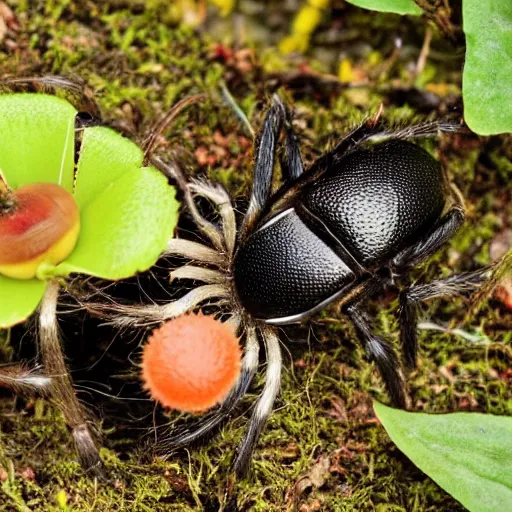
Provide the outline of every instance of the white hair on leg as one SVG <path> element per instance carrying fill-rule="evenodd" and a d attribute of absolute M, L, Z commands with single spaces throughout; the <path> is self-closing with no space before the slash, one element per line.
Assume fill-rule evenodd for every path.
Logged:
<path fill-rule="evenodd" d="M 49 389 L 52 383 L 52 378 L 37 372 L 37 369 L 31 369 L 23 364 L 15 364 L 0 369 L 0 386 L 9 388 L 16 393 L 23 394 L 30 396 L 47 395 Z"/>
<path fill-rule="evenodd" d="M 189 184 L 189 188 L 196 194 L 200 196 L 208 199 L 218 208 L 220 216 L 222 220 L 222 227 L 224 235 L 224 242 L 229 256 L 233 254 L 236 240 L 236 221 L 233 207 L 230 196 L 224 188 L 220 185 L 214 185 L 210 183 L 196 180 Z"/>
<path fill-rule="evenodd" d="M 409 126 L 405 128 L 394 130 L 383 130 L 369 135 L 366 139 L 373 142 L 378 142 L 387 140 L 391 138 L 396 139 L 410 139 L 426 137 L 437 136 L 443 133 L 456 133 L 461 131 L 461 125 L 457 123 L 445 122 L 431 122 L 427 123 Z"/>
<path fill-rule="evenodd" d="M 162 255 L 163 256 L 180 256 L 203 263 L 218 266 L 222 266 L 226 263 L 226 259 L 223 253 L 205 245 L 185 239 L 174 238 L 169 241 L 168 246 Z"/>
<path fill-rule="evenodd" d="M 238 449 L 234 467 L 237 476 L 242 477 L 246 475 L 249 468 L 253 451 L 263 428 L 272 410 L 276 398 L 279 392 L 281 380 L 282 358 L 279 340 L 275 329 L 265 326 L 260 328 L 266 351 L 267 364 L 265 384 L 262 392 L 251 417 L 248 431 Z"/>
<path fill-rule="evenodd" d="M 175 161 L 165 161 L 159 157 L 153 157 L 152 162 L 161 172 L 177 181 L 179 187 L 183 192 L 186 205 L 195 223 L 203 234 L 207 236 L 208 238 L 218 250 L 222 250 L 224 246 L 222 236 L 218 228 L 201 216 L 195 204 L 186 179 L 181 169 Z"/>
<path fill-rule="evenodd" d="M 247 391 L 258 368 L 260 347 L 256 329 L 252 324 L 246 328 L 246 339 L 244 351 L 244 355 L 242 359 L 242 363 L 241 372 L 236 385 L 226 399 L 226 403 L 230 401 L 234 403 L 233 404 L 230 409 L 231 410 Z"/>
<path fill-rule="evenodd" d="M 145 305 L 131 306 L 119 304 L 107 305 L 103 304 L 86 306 L 89 311 L 93 311 L 102 316 L 106 316 L 104 311 L 108 312 L 109 324 L 122 327 L 148 326 L 171 319 L 191 311 L 202 302 L 212 299 L 220 299 L 218 303 L 225 303 L 230 297 L 230 291 L 228 287 L 218 284 L 208 284 L 194 289 L 179 299 L 163 305 Z"/>
<path fill-rule="evenodd" d="M 172 281 L 176 279 L 187 279 L 199 281 L 210 284 L 217 284 L 225 282 L 226 278 L 225 274 L 219 271 L 211 269 L 190 265 L 186 265 L 174 270 L 170 273 L 170 280 Z"/>

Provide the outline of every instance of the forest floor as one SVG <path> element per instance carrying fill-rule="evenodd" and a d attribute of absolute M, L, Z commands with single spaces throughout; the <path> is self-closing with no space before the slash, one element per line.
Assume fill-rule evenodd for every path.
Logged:
<path fill-rule="evenodd" d="M 417 66 L 426 31 L 426 21 L 364 11 L 341 4 L 320 28 L 305 55 L 283 56 L 274 47 L 288 31 L 292 14 L 279 2 L 265 2 L 265 10 L 230 18 L 214 17 L 193 29 L 177 22 L 169 2 L 81 1 L 8 2 L 17 19 L 6 19 L 6 32 L 0 32 L 0 77 L 57 74 L 84 80 L 108 124 L 139 141 L 176 101 L 191 94 L 206 93 L 206 99 L 176 119 L 168 130 L 164 144 L 178 152 L 189 174 L 205 175 L 224 184 L 235 197 L 246 197 L 251 180 L 252 139 L 222 98 L 221 87 L 225 85 L 257 131 L 272 93 L 278 91 L 294 108 L 294 124 L 308 164 L 384 103 L 383 119 L 394 125 L 461 114 L 461 77 L 463 46 L 449 44 L 435 29 L 425 66 Z M 80 397 L 89 407 L 102 434 L 102 454 L 110 479 L 98 482 L 82 472 L 60 412 L 43 400 L 24 400 L 4 391 L 0 396 L 0 511 L 166 511 L 217 510 L 222 505 L 233 452 L 248 423 L 251 408 L 263 382 L 261 373 L 241 406 L 215 438 L 172 455 L 167 462 L 148 456 L 154 421 L 166 421 L 162 412 L 146 401 L 128 401 L 143 396 L 137 377 L 140 343 L 147 333 L 116 334 L 111 328 L 88 323 L 77 330 L 76 314 L 62 317 L 66 351 Z M 382 382 L 354 340 L 354 334 L 334 304 L 301 328 L 283 329 L 284 365 L 282 392 L 256 450 L 249 479 L 237 484 L 238 511 L 447 511 L 454 512 L 465 509 L 427 477 L 395 447 L 374 415 L 372 399 L 388 402 Z M 456 327 L 473 336 L 472 341 L 454 333 L 421 330 L 419 367 L 409 378 L 413 410 L 432 412 L 474 411 L 512 416 L 512 312 L 494 295 L 470 304 L 462 298 L 432 302 L 423 315 L 436 325 Z M 454 134 L 421 143 L 444 164 L 467 201 L 468 221 L 449 244 L 413 274 L 413 280 L 425 280 L 482 266 L 509 248 L 512 238 L 512 147 L 510 135 L 483 138 L 470 134 Z M 35 357 L 29 324 L 0 336 L 0 361 Z M 371 303 L 378 332 L 397 342 L 397 297 L 390 294 Z"/>

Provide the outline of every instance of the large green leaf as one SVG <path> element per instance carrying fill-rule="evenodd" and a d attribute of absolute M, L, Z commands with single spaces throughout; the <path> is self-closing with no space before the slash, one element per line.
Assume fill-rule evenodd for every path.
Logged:
<path fill-rule="evenodd" d="M 41 94 L 27 94 L 0 94 L 0 167 L 10 187 L 15 189 L 23 185 L 36 182 L 51 182 L 60 184 L 71 192 L 73 181 L 74 155 L 74 120 L 76 111 L 72 105 L 57 97 Z"/>
<path fill-rule="evenodd" d="M 464 115 L 467 124 L 474 131 L 482 135 L 488 135 L 512 131 L 512 0 L 463 0 L 463 27 L 466 37 L 466 59 L 463 76 Z"/>
<path fill-rule="evenodd" d="M 6 328 L 21 322 L 25 320 L 34 312 L 43 296 L 46 286 L 46 282 L 35 279 L 31 280 L 16 280 L 0 275 L 0 328 Z"/>
<path fill-rule="evenodd" d="M 138 146 L 111 129 L 104 127 L 92 127 L 85 129 L 82 142 L 78 164 L 74 196 L 80 208 L 84 206 L 106 188 L 110 184 L 134 168 L 142 166 L 143 154 Z"/>
<path fill-rule="evenodd" d="M 66 275 L 73 272 L 83 273 L 109 279 L 122 279 L 133 275 L 137 272 L 146 270 L 153 265 L 172 237 L 177 218 L 178 204 L 174 197 L 174 190 L 169 186 L 165 177 L 153 168 L 136 168 L 127 171 L 124 167 L 122 177 L 102 191 L 81 210 L 81 221 L 82 225 L 76 248 L 66 260 L 55 269 L 54 274 Z M 108 167 L 113 173 L 117 172 L 109 161 Z M 102 161 L 101 165 L 108 165 Z"/>
<path fill-rule="evenodd" d="M 512 509 L 512 417 L 504 417 L 474 413 L 432 414 L 413 413 L 387 407 L 375 401 L 374 406 L 377 415 L 394 443 L 423 471 L 468 509 L 475 512 L 504 512 Z"/>
<path fill-rule="evenodd" d="M 411 15 L 421 15 L 423 11 L 413 0 L 347 0 L 347 2 L 366 9 L 384 12 L 391 12 L 404 15 L 406 14 Z"/>

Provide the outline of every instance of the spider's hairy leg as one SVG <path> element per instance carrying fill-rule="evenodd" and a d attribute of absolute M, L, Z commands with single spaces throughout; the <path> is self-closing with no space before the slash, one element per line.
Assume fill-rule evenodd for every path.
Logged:
<path fill-rule="evenodd" d="M 448 210 L 439 220 L 434 230 L 429 232 L 414 244 L 397 254 L 392 261 L 392 266 L 394 271 L 400 273 L 406 269 L 417 265 L 426 260 L 437 251 L 455 234 L 465 221 L 465 211 L 462 197 L 454 191 L 453 196 L 453 203 Z"/>
<path fill-rule="evenodd" d="M 443 133 L 455 133 L 463 131 L 465 128 L 456 122 L 444 121 L 439 122 L 436 121 L 432 122 L 422 123 L 395 130 L 391 129 L 380 129 L 376 128 L 374 133 L 370 133 L 365 139 L 374 142 L 380 142 L 391 138 L 396 139 L 413 139 L 437 136 Z"/>
<path fill-rule="evenodd" d="M 170 280 L 172 281 L 176 279 L 188 279 L 210 284 L 217 284 L 225 282 L 226 277 L 225 274 L 219 271 L 192 265 L 185 265 L 170 272 Z"/>
<path fill-rule="evenodd" d="M 180 256 L 195 261 L 219 267 L 226 265 L 226 258 L 224 254 L 213 249 L 205 245 L 185 239 L 172 238 L 169 242 L 167 247 L 162 256 Z"/>
<path fill-rule="evenodd" d="M 368 356 L 375 364 L 387 389 L 393 406 L 406 409 L 410 406 L 410 400 L 401 362 L 392 344 L 386 339 L 375 335 L 372 328 L 371 321 L 367 308 L 367 303 L 369 299 L 382 292 L 390 281 L 389 276 L 374 275 L 364 281 L 355 295 L 346 303 L 342 305 L 342 311 L 351 322 L 354 328 L 359 342 Z"/>
<path fill-rule="evenodd" d="M 221 284 L 207 284 L 194 289 L 189 292 L 181 298 L 166 304 L 140 305 L 135 306 L 119 304 L 86 304 L 85 307 L 89 312 L 98 316 L 108 318 L 108 324 L 123 328 L 142 326 L 148 326 L 161 323 L 191 311 L 201 303 L 208 300 L 216 299 L 218 304 L 228 303 L 231 296 L 230 288 Z"/>
<path fill-rule="evenodd" d="M 215 185 L 202 181 L 195 180 L 188 185 L 192 192 L 211 201 L 218 209 L 222 224 L 222 228 L 224 236 L 224 241 L 228 255 L 232 256 L 234 251 L 236 239 L 236 220 L 233 205 L 230 197 L 227 191 L 220 185 Z"/>
<path fill-rule="evenodd" d="M 344 308 L 344 312 L 350 320 L 354 327 L 359 341 L 370 359 L 374 361 L 380 373 L 391 399 L 392 405 L 406 410 L 410 405 L 410 400 L 408 396 L 406 384 L 400 361 L 391 343 L 386 340 L 375 335 L 372 331 L 370 324 L 370 319 L 365 307 L 360 303 L 355 303 Z"/>
<path fill-rule="evenodd" d="M 25 77 L 7 78 L 0 80 L 0 93 L 7 92 L 34 92 L 62 96 L 74 106 L 79 112 L 87 112 L 96 119 L 101 120 L 101 113 L 97 104 L 93 98 L 92 92 L 86 86 L 85 82 L 77 78 L 71 79 L 63 76 L 55 75 L 45 75 L 41 76 L 31 76 Z"/>
<path fill-rule="evenodd" d="M 74 441 L 84 469 L 99 477 L 104 477 L 103 465 L 101 460 L 83 409 L 74 391 L 71 379 L 64 360 L 58 326 L 56 313 L 59 290 L 59 284 L 52 280 L 48 285 L 39 310 L 38 326 L 39 330 L 39 353 L 45 374 L 51 377 L 52 381 L 48 391 L 49 396 L 52 401 L 62 412 L 67 424 L 71 430 Z"/>
<path fill-rule="evenodd" d="M 286 136 L 286 148 L 285 157 L 281 162 L 281 167 L 284 181 L 293 182 L 302 176 L 304 172 L 304 166 L 297 137 L 293 129 L 291 116 L 289 110 L 285 106 L 286 116 L 284 125 Z"/>
<path fill-rule="evenodd" d="M 457 191 L 453 189 L 452 196 L 453 204 L 447 212 L 439 219 L 437 227 L 410 247 L 405 249 L 392 259 L 393 271 L 399 274 L 404 274 L 407 269 L 420 263 L 439 250 L 441 246 L 449 240 L 464 222 L 465 218 L 463 199 Z M 412 369 L 416 368 L 418 347 L 416 326 L 417 322 L 417 314 L 414 296 L 408 297 L 403 291 L 400 295 L 400 310 L 399 314 L 401 343 L 403 348 L 406 367 Z M 445 287 L 449 288 L 448 280 Z"/>
<path fill-rule="evenodd" d="M 456 133 L 463 130 L 460 124 L 448 121 L 444 122 L 431 122 L 408 126 L 400 129 L 392 129 L 384 127 L 379 120 L 380 116 L 380 111 L 377 116 L 368 120 L 356 128 L 342 139 L 328 154 L 334 156 L 338 155 L 343 156 L 346 152 L 367 141 L 376 142 L 381 142 L 390 139 L 413 139 L 436 136 L 442 133 Z"/>
<path fill-rule="evenodd" d="M 399 317 L 401 342 L 403 346 L 406 367 L 413 369 L 416 365 L 418 344 L 417 339 L 418 310 L 421 303 L 436 298 L 456 296 L 473 292 L 477 290 L 490 279 L 494 266 L 490 265 L 474 271 L 453 275 L 427 283 L 410 286 L 401 291 Z"/>
<path fill-rule="evenodd" d="M 196 265 L 186 265 L 171 272 L 170 276 L 171 280 L 178 278 L 185 279 L 192 279 L 208 283 L 192 290 L 182 297 L 166 304 L 134 305 L 126 305 L 115 303 L 98 303 L 88 302 L 83 305 L 89 313 L 107 319 L 109 324 L 123 328 L 154 325 L 176 317 L 191 311 L 201 303 L 208 300 L 216 299 L 218 305 L 228 303 L 231 297 L 230 285 L 226 283 L 225 269 L 229 266 L 229 258 L 224 250 L 220 251 L 206 245 L 185 239 L 172 238 L 168 243 L 167 248 L 161 256 L 168 257 L 175 256 L 182 257 L 206 266 L 217 267 L 212 269 Z"/>
<path fill-rule="evenodd" d="M 52 382 L 51 378 L 43 374 L 39 373 L 35 369 L 31 369 L 22 364 L 15 364 L 0 369 L 0 387 L 5 387 L 10 389 L 16 393 L 22 394 L 28 396 L 47 396 Z"/>
<path fill-rule="evenodd" d="M 259 328 L 265 345 L 267 364 L 264 389 L 254 409 L 246 435 L 238 447 L 234 465 L 234 470 L 237 477 L 243 478 L 247 475 L 250 465 L 253 452 L 263 428 L 273 408 L 274 403 L 280 389 L 282 365 L 282 356 L 276 329 L 266 326 Z"/>
<path fill-rule="evenodd" d="M 231 327 L 234 333 L 238 335 L 243 320 L 241 315 L 235 312 L 224 322 Z M 239 341 L 241 340 L 241 336 L 239 336 Z"/>
<path fill-rule="evenodd" d="M 252 190 L 248 207 L 241 229 L 240 239 L 245 238 L 267 204 L 270 197 L 272 181 L 274 170 L 275 156 L 277 144 L 283 122 L 286 117 L 286 112 L 285 107 L 278 95 L 274 95 L 272 104 L 266 115 L 263 126 L 259 143 L 256 150 L 256 155 L 254 165 L 254 172 Z"/>
<path fill-rule="evenodd" d="M 248 326 L 245 335 L 246 339 L 241 371 L 240 375 L 234 387 L 219 408 L 202 418 L 191 426 L 167 439 L 160 441 L 157 449 L 158 453 L 165 457 L 169 455 L 169 450 L 187 445 L 199 439 L 207 434 L 226 419 L 246 393 L 250 385 L 257 370 L 259 357 L 259 343 L 255 326 Z M 233 322 L 240 319 L 232 317 Z"/>
<path fill-rule="evenodd" d="M 155 166 L 158 169 L 165 175 L 176 181 L 180 189 L 183 193 L 187 208 L 199 230 L 209 239 L 217 250 L 221 251 L 225 249 L 223 238 L 219 230 L 216 226 L 205 219 L 199 212 L 193 199 L 189 184 L 183 172 L 179 166 L 175 161 L 164 161 L 162 158 L 154 156 L 151 161 Z"/>

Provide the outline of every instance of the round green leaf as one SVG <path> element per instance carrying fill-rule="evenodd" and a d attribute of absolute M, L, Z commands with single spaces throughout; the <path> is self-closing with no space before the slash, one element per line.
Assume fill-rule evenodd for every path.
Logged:
<path fill-rule="evenodd" d="M 16 280 L 0 275 L 0 328 L 8 328 L 25 320 L 34 312 L 43 296 L 46 287 L 46 283 L 37 279 L 27 280 Z"/>
<path fill-rule="evenodd" d="M 178 204 L 174 196 L 174 189 L 168 185 L 167 180 L 161 173 L 152 168 L 133 168 L 129 171 L 124 170 L 124 175 L 100 193 L 81 210 L 81 220 L 82 226 L 76 248 L 66 261 L 56 267 L 54 274 L 65 275 L 74 272 L 83 273 L 109 279 L 122 279 L 133 275 L 137 272 L 146 270 L 153 265 L 172 237 L 177 218 Z M 108 168 L 112 167 L 111 161 Z"/>
<path fill-rule="evenodd" d="M 403 15 L 421 15 L 423 11 L 413 0 L 347 0 L 347 2 L 362 8 L 383 12 L 390 12 Z"/>
<path fill-rule="evenodd" d="M 77 168 L 74 196 L 80 208 L 84 207 L 87 203 L 93 199 L 110 184 L 131 170 L 135 167 L 142 167 L 143 154 L 140 148 L 130 140 L 125 138 L 113 130 L 105 127 L 92 127 L 84 130 Z"/>
<path fill-rule="evenodd" d="M 504 417 L 474 413 L 435 414 L 413 413 L 387 407 L 374 401 L 375 412 L 393 441 L 403 453 L 409 457 L 416 465 L 469 510 L 475 512 L 503 512 L 512 509 L 512 417 Z"/>
<path fill-rule="evenodd" d="M 463 75 L 464 118 L 467 124 L 475 132 L 482 135 L 489 135 L 512 131 L 512 2 L 508 0 L 463 0 L 463 27 L 466 37 L 466 58 Z"/>
<path fill-rule="evenodd" d="M 72 191 L 74 163 L 74 123 L 76 111 L 72 105 L 57 97 L 41 94 L 27 94 L 0 94 L 0 167 L 10 187 L 15 189 L 26 184 L 38 182 L 48 182 L 59 183 L 69 191 Z"/>

